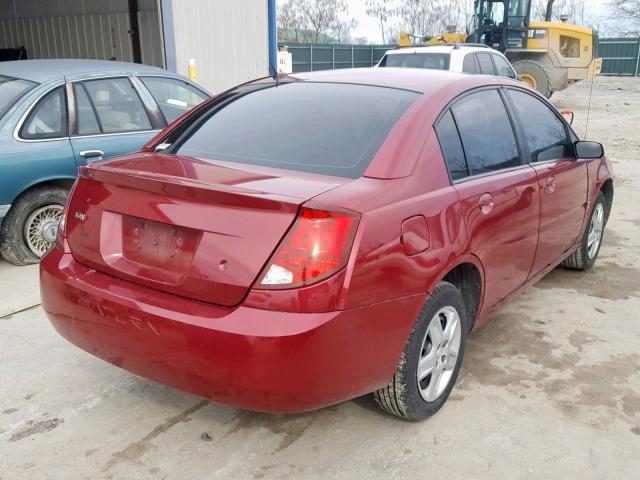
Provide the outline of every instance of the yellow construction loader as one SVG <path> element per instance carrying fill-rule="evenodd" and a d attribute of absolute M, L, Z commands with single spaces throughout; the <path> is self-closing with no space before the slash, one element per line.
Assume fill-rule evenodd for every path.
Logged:
<path fill-rule="evenodd" d="M 602 60 L 593 56 L 597 35 L 591 28 L 566 23 L 566 19 L 561 16 L 562 22 L 552 22 L 553 0 L 548 0 L 545 21 L 538 22 L 530 21 L 531 11 L 531 0 L 476 0 L 472 28 L 469 34 L 450 31 L 434 37 L 418 37 L 401 32 L 400 46 L 416 46 L 411 37 L 427 44 L 468 43 L 480 43 L 496 49 L 505 54 L 523 81 L 549 98 L 554 91 L 562 90 L 577 81 L 591 79 L 601 71 Z"/>

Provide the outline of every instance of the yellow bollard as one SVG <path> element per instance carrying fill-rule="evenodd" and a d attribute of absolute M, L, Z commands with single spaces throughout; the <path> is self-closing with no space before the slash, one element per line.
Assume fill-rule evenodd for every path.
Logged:
<path fill-rule="evenodd" d="M 197 82 L 197 74 L 196 70 L 195 59 L 191 58 L 190 60 L 189 58 L 188 69 L 188 77 L 191 81 L 196 82 Z"/>

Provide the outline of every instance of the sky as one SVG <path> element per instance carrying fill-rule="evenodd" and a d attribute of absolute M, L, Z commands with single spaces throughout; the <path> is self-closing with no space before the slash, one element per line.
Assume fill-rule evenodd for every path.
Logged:
<path fill-rule="evenodd" d="M 353 33 L 353 37 L 367 37 L 371 43 L 381 43 L 382 40 L 379 26 L 375 18 L 367 16 L 366 9 L 365 0 L 347 0 L 349 8 L 348 19 L 353 18 L 359 23 Z M 600 25 L 600 29 L 606 32 L 606 26 L 611 21 L 608 17 L 608 9 L 603 5 L 605 2 L 598 0 L 585 0 L 585 5 L 587 8 L 587 17 L 593 19 L 594 26 Z M 420 33 L 432 33 L 430 32 L 417 32 Z"/>

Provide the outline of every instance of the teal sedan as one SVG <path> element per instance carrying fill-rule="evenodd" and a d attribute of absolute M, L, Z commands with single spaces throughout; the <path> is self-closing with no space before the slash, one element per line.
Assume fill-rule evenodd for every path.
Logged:
<path fill-rule="evenodd" d="M 90 162 L 136 151 L 169 123 L 208 97 L 208 93 L 185 78 L 158 68 L 130 63 L 90 60 L 28 60 L 0 63 L 0 253 L 4 259 L 16 265 L 36 263 L 54 242 L 58 223 L 69 191 L 75 179 L 78 167 Z"/>

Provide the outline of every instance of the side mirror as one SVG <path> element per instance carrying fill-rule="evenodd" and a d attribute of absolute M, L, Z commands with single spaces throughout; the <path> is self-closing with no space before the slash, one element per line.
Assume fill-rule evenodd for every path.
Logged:
<path fill-rule="evenodd" d="M 588 159 L 596 159 L 600 158 L 604 156 L 604 150 L 603 145 L 597 142 L 587 141 L 576 141 L 574 144 L 577 158 Z"/>
<path fill-rule="evenodd" d="M 574 113 L 572 110 L 568 109 L 565 109 L 560 111 L 561 115 L 567 120 L 570 125 L 574 124 L 573 123 L 574 117 Z"/>

